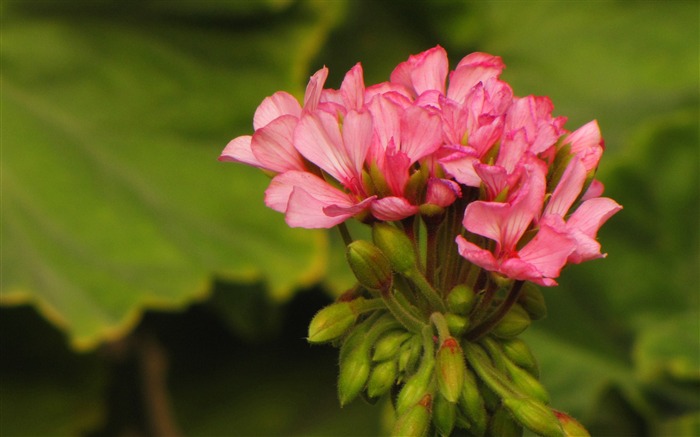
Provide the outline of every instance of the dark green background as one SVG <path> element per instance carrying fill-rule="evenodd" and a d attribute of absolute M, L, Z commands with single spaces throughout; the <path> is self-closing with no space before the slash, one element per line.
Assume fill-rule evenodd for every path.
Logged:
<path fill-rule="evenodd" d="M 553 405 L 578 417 L 597 436 L 700 436 L 700 150 L 698 138 L 700 7 L 697 1 L 504 1 L 492 2 L 428 1 L 223 1 L 4 0 L 0 5 L 2 16 L 2 292 L 0 299 L 0 435 L 152 435 L 157 431 L 142 392 L 159 376 L 165 378 L 174 424 L 186 435 L 373 435 L 381 434 L 385 405 L 368 406 L 359 400 L 340 410 L 335 397 L 336 351 L 329 347 L 309 347 L 303 339 L 309 317 L 349 283 L 337 235 L 285 228 L 281 215 L 265 209 L 262 200 L 267 178 L 253 169 L 215 161 L 230 138 L 252 132 L 253 111 L 264 97 L 282 88 L 301 96 L 308 76 L 324 64 L 330 68 L 328 85 L 335 88 L 353 63 L 362 62 L 367 84 L 386 80 L 396 63 L 439 43 L 447 49 L 453 66 L 466 54 L 479 50 L 502 56 L 507 66 L 503 76 L 519 95 L 549 95 L 571 130 L 594 118 L 599 121 L 608 148 L 598 173 L 609 194 L 625 207 L 599 234 L 608 258 L 564 270 L 559 288 L 545 290 L 550 315 L 526 334 L 541 363 L 543 379 L 552 394 Z M 147 372 L 139 364 L 153 353 L 167 360 L 161 372 Z"/>

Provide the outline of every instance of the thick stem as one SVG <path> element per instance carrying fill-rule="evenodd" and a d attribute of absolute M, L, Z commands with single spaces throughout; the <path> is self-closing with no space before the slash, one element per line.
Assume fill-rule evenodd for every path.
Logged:
<path fill-rule="evenodd" d="M 446 312 L 446 307 L 444 302 L 437 291 L 433 288 L 420 271 L 417 268 L 405 274 L 406 278 L 412 282 L 428 301 L 434 311 L 435 310 L 442 312 Z"/>
<path fill-rule="evenodd" d="M 472 341 L 474 341 L 486 334 L 503 318 L 517 301 L 521 293 L 524 281 L 516 281 L 515 283 L 504 300 L 495 312 L 483 322 L 477 326 L 467 334 L 467 338 Z"/>
<path fill-rule="evenodd" d="M 337 229 L 338 229 L 341 235 L 346 246 L 347 246 L 354 241 L 345 223 L 341 223 L 337 225 Z"/>

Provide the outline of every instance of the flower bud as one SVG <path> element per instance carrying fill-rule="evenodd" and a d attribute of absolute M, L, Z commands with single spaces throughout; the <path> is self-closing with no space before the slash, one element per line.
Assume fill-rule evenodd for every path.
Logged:
<path fill-rule="evenodd" d="M 402 344 L 399 356 L 399 371 L 409 373 L 411 373 L 417 364 L 421 354 L 422 350 L 421 340 L 420 336 L 417 335 Z"/>
<path fill-rule="evenodd" d="M 411 335 L 410 333 L 403 330 L 395 330 L 387 333 L 379 339 L 374 346 L 373 361 L 383 361 L 396 358 L 401 348 L 401 346 Z"/>
<path fill-rule="evenodd" d="M 559 421 L 564 431 L 565 437 L 590 437 L 590 433 L 576 420 L 567 414 L 559 411 L 553 410 L 555 415 Z"/>
<path fill-rule="evenodd" d="M 464 377 L 466 366 L 461 347 L 454 337 L 447 337 L 443 342 L 437 353 L 436 358 L 437 381 L 440 392 L 448 401 L 455 403 L 458 401 L 464 381 Z"/>
<path fill-rule="evenodd" d="M 469 321 L 466 317 L 462 316 L 452 313 L 448 313 L 444 315 L 448 328 L 451 334 L 456 337 L 461 337 L 466 331 L 469 326 Z"/>
<path fill-rule="evenodd" d="M 398 437 L 422 437 L 426 435 L 430 424 L 432 413 L 432 397 L 428 392 L 422 396 L 418 402 L 412 405 L 402 414 L 400 414 L 395 424 L 391 435 Z"/>
<path fill-rule="evenodd" d="M 311 343 L 322 343 L 334 340 L 342 336 L 352 327 L 356 320 L 357 315 L 353 310 L 351 302 L 344 301 L 331 304 L 320 310 L 311 320 L 308 330 L 308 341 Z"/>
<path fill-rule="evenodd" d="M 508 359 L 504 359 L 506 370 L 514 384 L 521 392 L 534 398 L 546 404 L 549 404 L 550 400 L 549 394 L 542 384 L 533 376 L 525 370 L 517 366 Z"/>
<path fill-rule="evenodd" d="M 518 302 L 525 310 L 529 315 L 532 320 L 538 320 L 547 316 L 547 310 L 545 300 L 541 290 L 538 286 L 527 281 L 523 286 L 521 294 L 518 300 Z"/>
<path fill-rule="evenodd" d="M 444 436 L 449 436 L 454 428 L 456 420 L 457 407 L 455 403 L 450 402 L 442 396 L 438 394 L 434 399 L 433 408 L 433 422 L 439 433 Z"/>
<path fill-rule="evenodd" d="M 372 230 L 373 241 L 376 245 L 384 254 L 388 260 L 393 270 L 398 273 L 405 274 L 415 270 L 417 261 L 413 244 L 409 238 L 401 231 L 388 223 L 380 222 L 374 224 Z"/>
<path fill-rule="evenodd" d="M 454 287 L 449 293 L 447 297 L 447 303 L 449 310 L 457 314 L 466 315 L 471 311 L 475 302 L 475 294 L 472 288 L 464 284 L 461 284 Z"/>
<path fill-rule="evenodd" d="M 367 394 L 373 398 L 379 397 L 386 393 L 393 385 L 396 380 L 398 369 L 396 360 L 389 360 L 376 364 L 371 371 L 367 385 Z"/>
<path fill-rule="evenodd" d="M 497 336 L 503 338 L 512 338 L 523 332 L 529 326 L 531 322 L 529 315 L 520 305 L 515 304 L 493 329 L 492 333 Z"/>
<path fill-rule="evenodd" d="M 530 430 L 539 435 L 546 437 L 565 437 L 564 432 L 555 414 L 547 407 L 543 404 L 531 398 L 507 397 L 502 400 L 504 405 L 518 422 Z"/>
<path fill-rule="evenodd" d="M 349 265 L 359 283 L 364 287 L 370 290 L 379 291 L 385 291 L 391 289 L 392 279 L 391 267 L 386 257 L 379 248 L 367 241 L 361 240 L 356 240 L 348 245 L 346 251 L 346 257 Z"/>
<path fill-rule="evenodd" d="M 539 377 L 539 368 L 536 360 L 530 349 L 524 341 L 517 338 L 502 340 L 501 344 L 506 356 L 514 363 L 520 367 L 525 369 L 535 377 Z"/>
<path fill-rule="evenodd" d="M 485 432 L 487 424 L 487 412 L 485 406 L 484 400 L 481 394 L 474 375 L 469 368 L 465 369 L 464 381 L 459 400 L 459 406 L 470 426 L 469 428 L 472 434 L 476 436 L 483 436 Z"/>
<path fill-rule="evenodd" d="M 338 389 L 338 395 L 341 406 L 345 405 L 357 397 L 364 387 L 369 375 L 371 367 L 371 362 L 368 349 L 364 343 L 364 335 L 352 335 L 346 339 L 341 348 L 339 366 Z"/>
<path fill-rule="evenodd" d="M 508 411 L 505 408 L 499 407 L 492 416 L 489 422 L 488 431 L 488 435 L 496 437 L 497 436 L 503 436 L 514 437 L 523 435 L 523 429 L 521 425 L 515 421 Z"/>

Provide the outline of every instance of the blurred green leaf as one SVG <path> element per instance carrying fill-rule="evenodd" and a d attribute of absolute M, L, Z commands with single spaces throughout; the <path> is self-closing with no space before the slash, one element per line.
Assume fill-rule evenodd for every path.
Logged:
<path fill-rule="evenodd" d="M 2 173 L 3 213 L 2 303 L 34 302 L 46 316 L 67 331 L 74 346 L 90 348 L 102 339 L 118 337 L 135 322 L 142 307 L 179 307 L 207 295 L 212 271 L 227 279 L 266 281 L 275 299 L 286 299 L 296 286 L 317 282 L 325 270 L 325 234 L 286 228 L 282 216 L 266 209 L 262 201 L 266 178 L 254 169 L 216 162 L 219 153 L 232 137 L 252 132 L 252 115 L 259 101 L 278 89 L 298 90 L 305 80 L 309 61 L 337 16 L 338 5 L 324 2 L 302 3 L 271 17 L 269 11 L 259 17 L 208 26 L 197 17 L 188 23 L 166 19 L 155 13 L 137 13 L 112 2 L 95 3 L 81 10 L 84 2 L 15 2 L 3 5 L 3 150 Z"/>

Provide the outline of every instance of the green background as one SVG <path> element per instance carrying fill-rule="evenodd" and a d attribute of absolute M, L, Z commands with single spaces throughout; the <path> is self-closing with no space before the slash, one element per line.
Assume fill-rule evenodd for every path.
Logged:
<path fill-rule="evenodd" d="M 508 67 L 503 75 L 518 95 L 549 95 L 570 129 L 597 118 L 608 146 L 598 174 L 609 194 L 626 208 L 605 225 L 599 237 L 609 258 L 565 269 L 558 288 L 545 290 L 550 315 L 525 334 L 539 359 L 554 406 L 579 418 L 596 436 L 700 436 L 700 150 L 698 136 L 700 5 L 697 1 L 488 2 L 434 1 L 152 0 L 4 1 L 0 5 L 2 16 L 2 98 L 0 107 L 2 159 L 2 293 L 0 297 L 0 435 L 152 435 L 176 431 L 189 435 L 379 435 L 384 428 L 387 407 L 357 401 L 341 410 L 335 397 L 336 349 L 308 346 L 303 339 L 309 318 L 350 283 L 337 234 L 286 228 L 281 215 L 265 209 L 262 200 L 267 178 L 255 169 L 215 161 L 230 138 L 251 133 L 253 112 L 263 98 L 282 88 L 300 96 L 310 74 L 325 64 L 330 70 L 328 85 L 335 88 L 351 65 L 362 61 L 367 84 L 386 80 L 396 63 L 439 43 L 447 49 L 453 66 L 472 50 L 501 55 Z"/>

